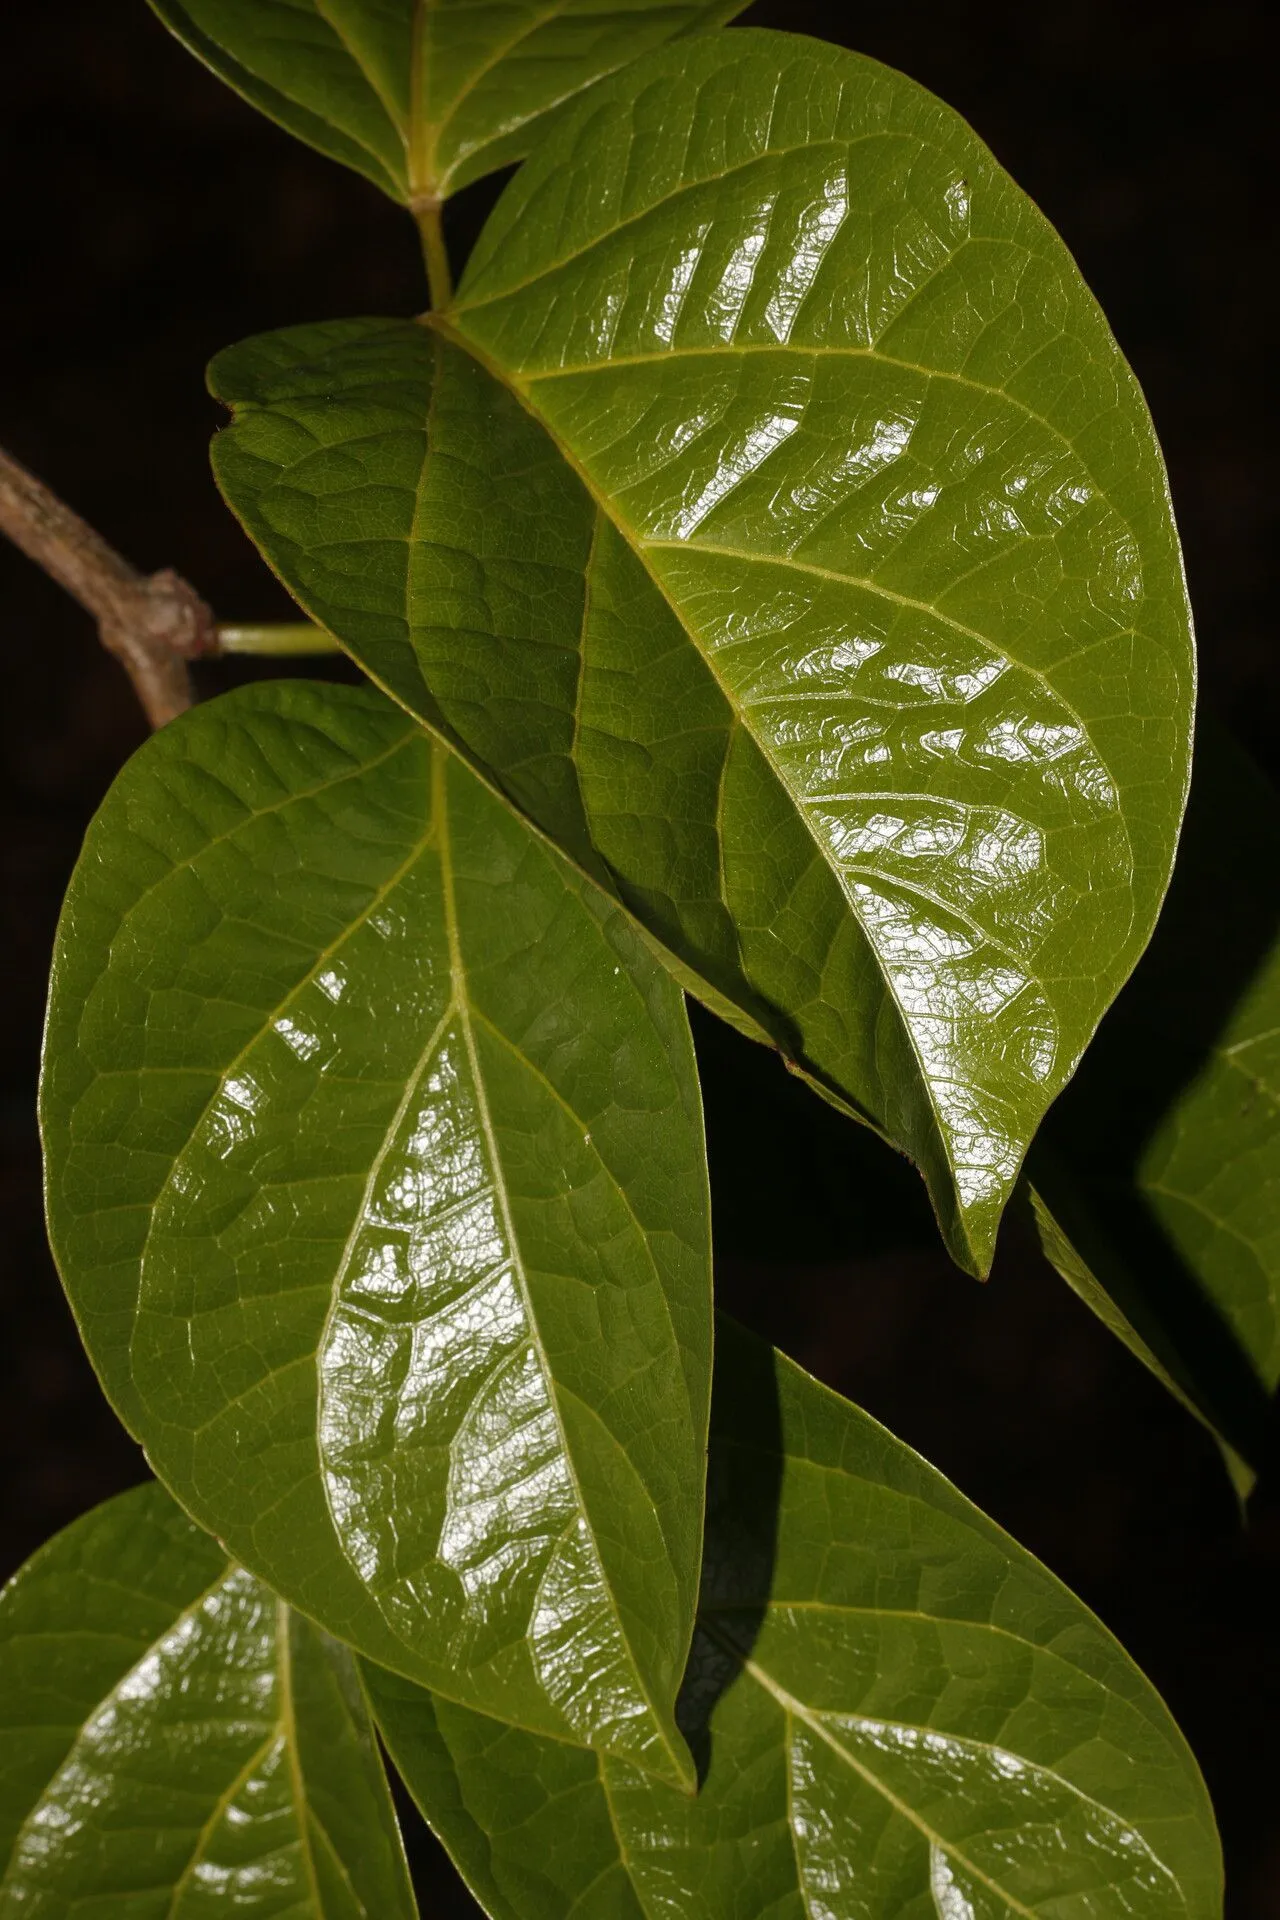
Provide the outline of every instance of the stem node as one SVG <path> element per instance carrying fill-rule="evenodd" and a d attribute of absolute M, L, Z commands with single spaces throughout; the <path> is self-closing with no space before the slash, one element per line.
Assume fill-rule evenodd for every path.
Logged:
<path fill-rule="evenodd" d="M 169 568 L 143 577 L 93 529 L 7 453 L 0 451 L 0 530 L 96 618 L 103 646 L 124 665 L 151 726 L 156 729 L 193 705 L 194 695 L 186 662 L 219 650 L 213 612 L 187 582 Z"/>

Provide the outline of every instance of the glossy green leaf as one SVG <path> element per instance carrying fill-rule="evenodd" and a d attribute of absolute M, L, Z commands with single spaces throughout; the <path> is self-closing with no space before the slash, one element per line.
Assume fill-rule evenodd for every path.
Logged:
<path fill-rule="evenodd" d="M 1222 1437 L 1242 1486 L 1261 1465 L 1280 1371 L 1280 802 L 1273 788 L 1222 730 L 1202 720 L 1189 808 L 1172 885 L 1153 943 L 1034 1149 L 1028 1170 L 1043 1244 L 1053 1264 L 1110 1325 Z"/>
<path fill-rule="evenodd" d="M 77 1521 L 32 1558 L 0 1595 L 0 1913 L 49 1920 L 90 1914 L 103 1920 L 210 1920 L 232 1913 L 250 1920 L 404 1920 L 416 1913 L 389 1794 L 354 1661 L 349 1652 L 283 1605 L 151 1485 L 123 1495 Z"/>
<path fill-rule="evenodd" d="M 243 1564 L 359 1650 L 452 1696 L 561 1737 L 614 1748 L 678 1778 L 689 1766 L 671 1717 L 696 1601 L 710 1360 L 708 1209 L 696 1074 L 681 997 L 612 902 L 582 880 L 452 754 L 377 693 L 296 682 L 248 688 L 185 716 L 148 743 L 122 773 L 92 827 L 68 895 L 55 952 L 42 1102 L 52 1242 L 87 1346 L 115 1406 L 168 1486 Z"/>
<path fill-rule="evenodd" d="M 446 197 L 464 185 L 524 157 L 561 110 L 598 79 L 668 41 L 719 26 L 741 11 L 746 0 L 500 0 L 150 0 L 156 13 L 186 46 L 245 98 L 298 137 L 367 176 L 392 197 L 407 204 Z"/>
<path fill-rule="evenodd" d="M 598 86 L 518 174 L 483 233 L 454 309 L 433 324 L 367 321 L 273 335 L 220 356 L 210 378 L 237 415 L 214 455 L 226 496 L 298 599 L 398 698 L 444 725 L 578 860 L 604 864 L 619 892 L 707 992 L 920 1163 L 956 1258 L 982 1272 L 1027 1143 L 1147 939 L 1166 883 L 1185 789 L 1194 681 L 1189 616 L 1162 463 L 1139 391 L 1066 249 L 962 121 L 919 87 L 865 59 L 785 35 L 733 31 L 653 55 Z"/>
<path fill-rule="evenodd" d="M 397 1766 L 490 1913 L 505 1920 L 854 1920 L 1176 1920 L 1212 1920 L 1221 1912 L 1220 1861 L 1210 1806 L 1194 1761 L 1156 1694 L 1101 1625 L 1040 1566 L 899 1441 L 778 1355 L 722 1321 L 719 1335 L 703 1596 L 682 1712 L 703 1776 L 693 1802 L 621 1764 L 536 1739 L 367 1669 L 372 1707 Z"/>

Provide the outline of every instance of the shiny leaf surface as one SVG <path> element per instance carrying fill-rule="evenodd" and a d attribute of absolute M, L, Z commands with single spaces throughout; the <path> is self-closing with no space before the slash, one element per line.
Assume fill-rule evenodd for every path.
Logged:
<path fill-rule="evenodd" d="M 28 1562 L 0 1596 L 0 1912 L 48 1920 L 90 1913 L 105 1920 L 206 1920 L 232 1912 L 250 1920 L 405 1920 L 416 1913 L 393 1811 L 354 1661 L 347 1650 L 294 1614 L 189 1521 L 153 1484 L 121 1496 L 74 1523 Z"/>
<path fill-rule="evenodd" d="M 1185 788 L 1193 675 L 1188 611 L 1161 461 L 1137 386 L 1064 247 L 961 120 L 917 86 L 867 60 L 791 36 L 733 31 L 654 55 L 600 85 L 521 170 L 482 235 L 454 309 L 433 328 L 375 321 L 293 331 L 246 344 L 215 361 L 211 383 L 238 415 L 214 453 L 225 494 L 300 601 L 398 698 L 444 725 L 580 862 L 597 865 L 706 992 L 919 1162 L 956 1258 L 982 1272 L 1028 1140 L 1146 941 L 1166 882 Z"/>
<path fill-rule="evenodd" d="M 720 1324 L 703 1597 L 682 1711 L 704 1778 L 694 1802 L 647 1779 L 631 1767 L 535 1739 L 370 1670 L 372 1706 L 397 1765 L 491 1915 L 515 1920 L 804 1920 L 1003 1920 L 1010 1914 L 1056 1920 L 1212 1920 L 1221 1912 L 1220 1867 L 1211 1811 L 1196 1766 L 1158 1697 L 1103 1628 L 1058 1583 L 922 1461 L 864 1415 L 731 1326 Z"/>
<path fill-rule="evenodd" d="M 1273 1398 L 1280 1380 L 1280 798 L 1239 747 L 1211 721 L 1201 719 L 1188 813 L 1173 882 L 1153 942 L 1035 1148 L 1028 1168 L 1044 1247 L 1054 1265 L 1139 1356 L 1205 1419 L 1244 1468 L 1232 1466 L 1242 1484 L 1262 1465 Z"/>
<path fill-rule="evenodd" d="M 150 0 L 154 10 L 186 46 L 245 98 L 298 137 L 363 174 L 402 203 L 445 197 L 469 182 L 524 157 L 555 115 L 595 81 L 666 41 L 721 25 L 742 9 L 743 0 L 593 0 L 348 0 Z"/>
<path fill-rule="evenodd" d="M 188 714 L 148 743 L 122 773 L 90 831 L 58 930 L 42 1101 L 52 1241 L 83 1335 L 112 1401 L 178 1498 L 242 1563 L 358 1649 L 455 1697 L 682 1778 L 689 1764 L 671 1717 L 696 1600 L 710 1359 L 709 1251 L 705 1163 L 693 1056 L 681 998 L 612 902 L 582 881 L 458 761 L 380 694 L 297 682 L 249 688 Z"/>

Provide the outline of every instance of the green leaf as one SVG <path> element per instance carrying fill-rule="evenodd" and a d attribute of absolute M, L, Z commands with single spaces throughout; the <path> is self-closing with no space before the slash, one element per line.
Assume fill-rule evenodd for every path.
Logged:
<path fill-rule="evenodd" d="M 187 47 L 235 90 L 297 137 L 365 175 L 393 198 L 407 204 L 446 197 L 473 180 L 523 158 L 558 113 L 598 79 L 670 40 L 720 26 L 742 10 L 744 0 L 589 0 L 337 0 L 150 0 L 155 12 Z"/>
<path fill-rule="evenodd" d="M 198 1920 L 232 1911 L 246 1919 L 408 1920 L 416 1911 L 392 1806 L 354 1661 L 349 1652 L 283 1605 L 151 1485 L 116 1498 L 71 1525 L 31 1559 L 0 1595 L 0 1864 L 0 1912 L 55 1920 L 89 1912 L 106 1920 Z"/>
<path fill-rule="evenodd" d="M 1266 779 L 1222 730 L 1201 720 L 1189 808 L 1171 889 L 1152 944 L 1034 1150 L 1028 1169 L 1043 1245 L 1054 1266 L 1132 1348 L 1221 1438 L 1241 1487 L 1262 1464 L 1280 1368 L 1280 939 L 1280 800 Z"/>
<path fill-rule="evenodd" d="M 1162 463 L 1137 385 L 1063 245 L 959 118 L 914 84 L 862 58 L 785 35 L 738 31 L 665 50 L 599 85 L 518 174 L 483 233 L 454 310 L 425 327 L 383 320 L 294 330 L 222 354 L 210 378 L 237 417 L 214 451 L 224 493 L 295 595 L 398 698 L 444 727 L 583 865 L 596 865 L 708 996 L 918 1161 L 956 1258 L 982 1272 L 1029 1139 L 1147 940 L 1168 876 L 1187 778 L 1193 675 L 1189 615 Z"/>
<path fill-rule="evenodd" d="M 690 1766 L 671 1717 L 696 1601 L 710 1361 L 708 1205 L 696 1074 L 681 997 L 612 902 L 582 880 L 442 746 L 376 692 L 294 682 L 248 688 L 188 714 L 147 744 L 122 773 L 90 830 L 56 940 L 42 1103 L 52 1241 L 83 1336 L 110 1397 L 166 1486 L 247 1566 L 342 1639 L 441 1692 L 557 1736 L 610 1747 L 678 1779 Z"/>
<path fill-rule="evenodd" d="M 698 1799 L 687 1800 L 614 1758 L 592 1758 L 465 1711 L 369 1669 L 370 1702 L 398 1769 L 491 1914 L 506 1920 L 737 1920 L 1003 1920 L 1010 1915 L 1069 1920 L 1213 1920 L 1221 1911 L 1220 1859 L 1209 1801 L 1192 1757 L 1158 1697 L 1108 1633 L 1060 1584 L 899 1441 L 779 1356 L 722 1320 L 719 1332 L 703 1600 L 681 1711 L 703 1773 Z"/>

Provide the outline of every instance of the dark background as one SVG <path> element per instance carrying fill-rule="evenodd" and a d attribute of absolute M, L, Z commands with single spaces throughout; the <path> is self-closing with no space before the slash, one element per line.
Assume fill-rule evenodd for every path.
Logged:
<path fill-rule="evenodd" d="M 1094 1606 L 1161 1688 L 1203 1762 L 1225 1834 L 1232 1920 L 1280 1917 L 1277 1616 L 1280 1526 L 1265 1493 L 1243 1533 L 1212 1444 L 1068 1293 L 1015 1226 L 984 1289 L 947 1265 L 910 1173 L 814 1102 L 767 1057 L 703 1018 L 697 1028 L 704 1067 L 723 1302 L 919 1447 Z M 4 146 L 6 291 L 0 310 L 0 438 L 141 567 L 176 566 L 228 617 L 286 617 L 288 605 L 215 495 L 205 449 L 217 416 L 201 378 L 212 351 L 252 331 L 351 312 L 412 312 L 426 303 L 412 226 L 371 188 L 262 121 L 171 42 L 140 1 L 60 0 L 55 7 L 5 6 L 0 24 L 0 141 Z M 770 0 L 750 20 L 821 34 L 899 66 L 958 106 L 1065 235 L 1144 384 L 1167 453 L 1199 626 L 1205 696 L 1275 773 L 1280 682 L 1267 587 L 1273 587 L 1274 138 L 1267 130 L 1275 77 L 1266 5 L 1077 0 L 1063 8 L 993 0 L 976 9 L 930 0 L 872 8 Z M 144 728 L 127 685 L 80 612 L 18 554 L 0 546 L 3 1036 L 0 1040 L 1 1575 L 85 1508 L 142 1477 L 142 1461 L 103 1403 L 78 1344 L 43 1242 L 33 1099 L 44 984 L 57 908 L 88 817 Z M 427 1841 L 416 1862 L 428 1913 L 476 1912 Z M 488 204 L 480 187 L 450 210 L 459 251 Z M 204 669 L 205 693 L 233 683 L 235 669 Z"/>

